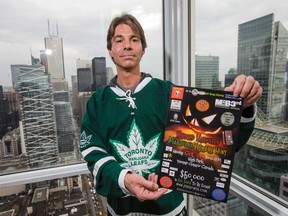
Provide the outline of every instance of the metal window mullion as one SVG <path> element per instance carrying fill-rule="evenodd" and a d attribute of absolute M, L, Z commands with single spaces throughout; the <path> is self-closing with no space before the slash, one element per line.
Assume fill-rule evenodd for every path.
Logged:
<path fill-rule="evenodd" d="M 234 173 L 232 179 L 231 177 L 230 192 L 239 198 L 251 207 L 256 210 L 263 215 L 269 215 L 273 216 L 275 215 L 280 216 L 284 215 L 282 216 L 288 215 L 288 208 L 287 208 L 280 203 L 272 199 L 266 195 L 254 189 L 248 184 L 252 184 L 246 180 L 235 174 Z M 260 188 L 260 189 L 264 191 L 265 190 Z M 237 179 L 241 179 L 241 181 L 239 180 Z M 276 196 L 275 199 L 277 199 Z M 246 182 L 247 184 L 244 183 Z"/>
<path fill-rule="evenodd" d="M 5 175 L 0 175 L 0 188 L 26 184 L 44 181 L 54 179 L 66 177 L 79 175 L 84 174 L 89 174 L 88 168 L 86 163 L 80 163 L 76 164 L 68 165 L 42 169 L 26 171 L 17 173 L 13 173 Z"/>

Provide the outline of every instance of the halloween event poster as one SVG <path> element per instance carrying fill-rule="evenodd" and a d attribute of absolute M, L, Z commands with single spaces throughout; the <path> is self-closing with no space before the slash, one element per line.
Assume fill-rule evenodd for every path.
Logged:
<path fill-rule="evenodd" d="M 190 87 L 178 86 L 174 86 L 172 89 L 169 102 L 169 108 L 164 137 L 164 142 L 158 180 L 158 184 L 162 187 L 222 202 L 227 202 L 234 157 L 243 103 L 242 98 L 234 97 L 231 92 Z"/>

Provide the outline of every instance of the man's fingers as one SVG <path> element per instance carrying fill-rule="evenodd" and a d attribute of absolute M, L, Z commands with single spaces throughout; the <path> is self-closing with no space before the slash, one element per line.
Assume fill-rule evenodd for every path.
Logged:
<path fill-rule="evenodd" d="M 158 199 L 168 191 L 168 189 L 164 188 L 162 188 L 156 191 L 154 191 L 144 190 L 142 194 L 137 197 L 141 202 L 147 200 L 156 200 Z"/>

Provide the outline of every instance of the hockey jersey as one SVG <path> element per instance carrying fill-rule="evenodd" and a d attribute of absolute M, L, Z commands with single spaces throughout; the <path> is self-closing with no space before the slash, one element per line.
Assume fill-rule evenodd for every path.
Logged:
<path fill-rule="evenodd" d="M 157 200 L 141 202 L 136 198 L 131 195 L 124 185 L 124 176 L 129 171 L 137 173 L 147 178 L 150 173 L 155 172 L 157 175 L 157 170 L 160 162 L 166 117 L 168 110 L 169 96 L 172 82 L 156 79 L 146 74 L 145 75 L 133 93 L 129 90 L 125 91 L 117 86 L 114 79 L 109 86 L 104 87 L 93 93 L 88 102 L 86 113 L 82 121 L 80 143 L 80 150 L 94 178 L 94 184 L 97 192 L 102 195 L 107 197 L 108 203 L 108 210 L 110 215 L 169 215 L 174 216 L 179 214 L 185 206 L 182 192 L 170 191 Z M 246 143 L 253 129 L 253 122 L 241 124 L 239 137 L 242 138 L 237 145 L 241 146 Z"/>

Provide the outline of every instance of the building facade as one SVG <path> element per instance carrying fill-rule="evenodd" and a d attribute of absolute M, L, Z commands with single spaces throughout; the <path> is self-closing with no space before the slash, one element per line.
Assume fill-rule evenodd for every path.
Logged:
<path fill-rule="evenodd" d="M 58 153 L 57 139 L 55 117 L 55 113 L 53 101 L 52 87 L 49 78 L 49 76 L 45 75 L 45 71 L 43 66 L 38 65 L 36 66 L 28 66 L 20 68 L 19 83 L 20 104 L 23 124 L 24 138 L 28 160 L 28 166 L 32 168 L 42 166 L 53 165 L 57 163 Z"/>
<path fill-rule="evenodd" d="M 52 36 L 44 38 L 45 46 L 45 51 L 44 55 L 47 59 L 43 58 L 47 61 L 41 61 L 44 66 L 45 66 L 46 72 L 50 74 L 52 79 L 63 78 L 65 78 L 64 61 L 63 47 L 63 43 L 62 38 L 61 38 L 57 36 Z"/>
<path fill-rule="evenodd" d="M 274 14 L 270 14 L 241 24 L 238 26 L 238 57 L 237 66 L 238 72 L 248 75 L 251 75 L 260 82 L 263 89 L 262 97 L 257 104 L 260 109 L 274 122 L 280 122 L 284 120 L 285 108 L 285 91 L 286 79 L 285 70 L 287 57 L 288 39 L 288 33 L 284 26 L 279 22 L 274 22 Z"/>
<path fill-rule="evenodd" d="M 203 88 L 214 89 L 218 89 L 220 88 L 219 77 L 219 57 L 217 56 L 204 56 L 196 55 L 195 64 L 196 73 L 195 80 L 196 87 Z"/>
<path fill-rule="evenodd" d="M 94 57 L 92 60 L 92 76 L 93 78 L 92 91 L 94 91 L 102 87 L 103 86 L 107 85 L 107 81 L 106 64 L 106 58 L 104 57 Z"/>

